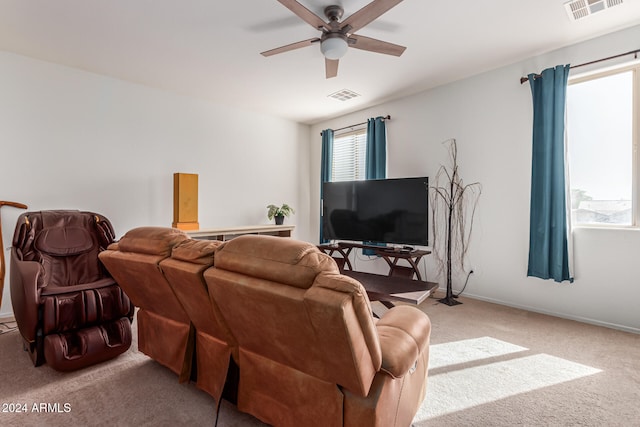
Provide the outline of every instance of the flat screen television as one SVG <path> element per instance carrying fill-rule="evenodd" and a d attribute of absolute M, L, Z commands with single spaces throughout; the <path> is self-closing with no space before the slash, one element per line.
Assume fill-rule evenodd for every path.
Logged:
<path fill-rule="evenodd" d="M 428 245 L 428 177 L 332 182 L 323 183 L 322 224 L 323 239 L 357 241 L 380 244 Z"/>

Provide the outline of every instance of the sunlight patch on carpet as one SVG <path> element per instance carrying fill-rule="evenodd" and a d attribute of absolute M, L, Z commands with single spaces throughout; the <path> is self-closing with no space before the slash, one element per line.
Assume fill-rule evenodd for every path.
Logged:
<path fill-rule="evenodd" d="M 430 346 L 429 363 L 430 370 L 447 366 L 490 358 L 528 350 L 527 348 L 516 345 L 490 337 L 483 337 L 433 345 Z"/>
<path fill-rule="evenodd" d="M 532 355 L 444 373 L 428 377 L 426 397 L 414 420 L 414 426 L 421 426 L 420 421 L 425 421 L 433 418 L 523 393 L 573 380 L 601 372 L 601 370 L 546 354 Z M 455 353 L 449 356 L 456 359 Z"/>

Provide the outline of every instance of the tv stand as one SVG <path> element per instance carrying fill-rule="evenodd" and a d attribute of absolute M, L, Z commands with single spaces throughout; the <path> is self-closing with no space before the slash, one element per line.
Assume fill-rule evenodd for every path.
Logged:
<path fill-rule="evenodd" d="M 389 268 L 388 276 L 398 276 L 411 278 L 415 275 L 418 281 L 427 281 L 426 277 L 423 279 L 418 267 L 420 260 L 425 256 L 432 252 L 428 250 L 420 250 L 404 248 L 393 248 L 347 242 L 337 242 L 339 243 L 325 244 L 317 246 L 323 251 L 333 257 L 336 253 L 341 256 L 338 258 L 334 257 L 341 270 L 347 270 L 354 271 L 349 257 L 353 249 L 369 249 L 374 251 L 375 255 L 380 256 L 388 264 Z M 406 260 L 409 266 L 398 265 L 398 261 L 402 259 Z"/>
<path fill-rule="evenodd" d="M 430 254 L 432 251 L 422 250 L 401 250 L 397 251 L 376 251 L 376 254 L 385 260 L 389 267 L 389 276 L 402 276 L 412 278 L 415 273 L 417 280 L 423 280 L 418 265 L 421 259 L 426 255 Z M 398 261 L 402 259 L 407 261 L 410 267 L 398 265 Z M 425 276 L 424 281 L 428 280 Z"/>
<path fill-rule="evenodd" d="M 357 280 L 363 285 L 371 301 L 380 301 L 385 307 L 390 308 L 394 306 L 394 301 L 400 301 L 417 305 L 421 303 L 438 289 L 438 283 L 423 281 L 418 266 L 420 259 L 432 252 L 425 250 L 404 250 L 356 243 L 344 242 L 322 244 L 317 247 L 334 258 L 340 269 L 341 273 Z M 357 249 L 372 249 L 374 253 L 384 259 L 390 268 L 387 276 L 369 273 L 354 271 L 349 257 L 352 250 Z M 404 259 L 409 263 L 409 267 L 397 265 L 400 259 Z M 418 280 L 413 280 L 414 274 Z"/>

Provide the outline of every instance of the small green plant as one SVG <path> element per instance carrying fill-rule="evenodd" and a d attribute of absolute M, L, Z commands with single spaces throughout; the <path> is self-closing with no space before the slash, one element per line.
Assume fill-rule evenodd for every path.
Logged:
<path fill-rule="evenodd" d="M 284 216 L 288 217 L 295 212 L 293 208 L 286 204 L 279 207 L 275 205 L 271 204 L 267 206 L 268 212 L 268 219 L 271 220 L 275 217 Z"/>

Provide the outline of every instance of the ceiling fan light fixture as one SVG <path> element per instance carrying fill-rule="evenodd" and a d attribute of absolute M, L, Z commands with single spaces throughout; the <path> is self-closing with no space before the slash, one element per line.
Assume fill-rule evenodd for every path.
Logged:
<path fill-rule="evenodd" d="M 343 57 L 346 53 L 348 49 L 348 43 L 345 37 L 341 37 L 339 34 L 334 36 L 330 36 L 322 40 L 320 48 L 322 53 L 327 59 L 332 60 L 337 60 Z"/>
<path fill-rule="evenodd" d="M 327 20 L 320 17 L 296 0 L 276 0 L 316 30 L 321 32 L 321 36 L 289 44 L 260 53 L 266 57 L 294 50 L 319 43 L 321 52 L 325 58 L 325 77 L 329 79 L 337 76 L 339 61 L 351 47 L 361 50 L 396 56 L 401 56 L 406 47 L 368 37 L 354 34 L 392 8 L 399 4 L 402 0 L 368 0 L 369 3 L 352 14 L 345 20 L 341 20 L 344 12 L 343 7 L 336 2 L 324 9 L 324 14 Z M 564 0 L 562 1 L 621 2 L 625 0 Z"/>

